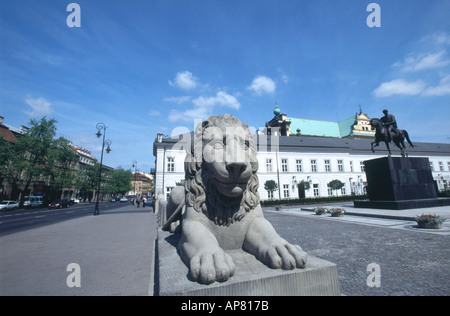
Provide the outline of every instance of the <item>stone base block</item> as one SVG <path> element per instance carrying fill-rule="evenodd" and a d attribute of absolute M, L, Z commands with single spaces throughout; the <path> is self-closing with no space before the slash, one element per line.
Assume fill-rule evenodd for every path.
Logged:
<path fill-rule="evenodd" d="M 188 267 L 181 261 L 176 249 L 180 235 L 171 235 L 160 230 L 158 234 L 157 260 L 155 264 L 157 269 L 156 286 L 156 294 L 162 296 L 327 296 L 340 295 L 338 273 L 336 264 L 314 257 L 309 256 L 306 268 L 288 271 L 271 269 L 264 265 L 253 256 L 241 250 L 226 251 L 233 259 L 236 266 L 235 275 L 226 282 L 203 285 L 193 281 L 190 277 Z"/>
<path fill-rule="evenodd" d="M 354 208 L 367 208 L 380 209 L 401 210 L 433 207 L 450 206 L 450 198 L 437 198 L 435 199 L 424 199 L 412 200 L 390 201 L 380 201 L 362 200 L 358 200 L 354 201 Z"/>
<path fill-rule="evenodd" d="M 364 162 L 367 180 L 367 192 L 371 201 L 396 201 L 426 199 L 436 199 L 437 195 L 436 186 L 431 172 L 430 163 L 428 158 L 389 157 L 378 158 L 379 159 L 368 160 Z"/>

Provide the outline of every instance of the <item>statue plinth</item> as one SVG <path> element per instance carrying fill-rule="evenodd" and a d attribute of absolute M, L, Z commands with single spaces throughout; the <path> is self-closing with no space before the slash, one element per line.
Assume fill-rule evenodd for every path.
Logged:
<path fill-rule="evenodd" d="M 200 284 L 188 277 L 189 269 L 181 260 L 176 248 L 181 235 L 172 235 L 159 229 L 157 245 L 158 259 L 155 263 L 157 269 L 156 286 L 156 294 L 160 296 L 331 296 L 340 295 L 338 273 L 336 264 L 317 258 L 309 256 L 306 268 L 290 270 L 270 269 L 250 254 L 241 250 L 226 251 L 233 259 L 236 265 L 236 270 L 234 276 L 224 283 L 216 282 L 209 285 Z"/>
<path fill-rule="evenodd" d="M 436 187 L 431 171 L 429 159 L 425 158 L 393 157 L 385 157 L 371 160 L 364 162 L 367 181 L 367 189 L 369 200 L 363 201 L 355 201 L 353 206 L 361 208 L 392 209 L 397 210 L 450 205 L 450 199 L 438 199 Z"/>

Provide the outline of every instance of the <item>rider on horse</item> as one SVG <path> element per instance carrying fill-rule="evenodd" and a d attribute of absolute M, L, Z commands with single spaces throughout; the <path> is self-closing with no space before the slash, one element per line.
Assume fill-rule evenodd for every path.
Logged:
<path fill-rule="evenodd" d="M 382 123 L 387 129 L 390 141 L 391 139 L 392 141 L 392 133 L 398 134 L 398 129 L 396 120 L 394 115 L 390 114 L 388 114 L 388 110 L 386 109 L 383 110 L 384 115 L 380 120 Z"/>

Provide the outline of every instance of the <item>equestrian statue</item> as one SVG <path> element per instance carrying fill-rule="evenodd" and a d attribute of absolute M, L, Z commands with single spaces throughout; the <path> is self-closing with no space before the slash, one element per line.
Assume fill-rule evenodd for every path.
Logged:
<path fill-rule="evenodd" d="M 371 119 L 370 123 L 372 130 L 376 130 L 375 141 L 371 143 L 371 147 L 373 152 L 375 152 L 374 147 L 377 147 L 381 141 L 385 142 L 390 158 L 391 154 L 389 143 L 392 142 L 400 149 L 402 158 L 407 156 L 405 142 L 404 144 L 405 139 L 411 147 L 415 147 L 411 141 L 409 135 L 407 131 L 398 129 L 396 120 L 394 115 L 388 113 L 388 110 L 383 110 L 384 115 L 381 119 L 375 118 Z"/>

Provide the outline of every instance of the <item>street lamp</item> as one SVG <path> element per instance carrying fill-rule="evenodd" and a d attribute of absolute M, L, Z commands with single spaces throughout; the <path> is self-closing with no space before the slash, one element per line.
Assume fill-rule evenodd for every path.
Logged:
<path fill-rule="evenodd" d="M 97 199 L 94 211 L 94 216 L 98 216 L 99 214 L 99 201 L 101 185 L 102 168 L 103 162 L 103 154 L 105 145 L 107 146 L 106 151 L 107 155 L 111 152 L 110 145 L 112 144 L 111 140 L 107 139 L 105 140 L 106 131 L 107 127 L 104 123 L 97 123 L 96 127 L 98 131 L 96 134 L 97 138 L 100 138 L 102 135 L 101 130 L 103 130 L 103 137 L 102 146 L 101 157 L 99 174 L 98 179 L 97 195 Z"/>
<path fill-rule="evenodd" d="M 134 192 L 136 197 L 135 198 L 136 201 L 137 197 L 137 188 L 136 190 L 137 181 L 136 176 L 137 178 L 137 162 L 138 161 L 134 160 L 131 162 L 133 163 L 132 167 L 133 167 L 135 171 L 134 174 Z"/>

